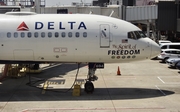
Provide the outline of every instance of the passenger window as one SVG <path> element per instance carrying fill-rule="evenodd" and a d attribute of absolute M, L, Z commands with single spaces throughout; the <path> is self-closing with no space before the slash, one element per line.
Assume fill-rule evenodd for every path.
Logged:
<path fill-rule="evenodd" d="M 55 32 L 55 36 L 56 38 L 59 37 L 59 33 L 57 32 Z"/>
<path fill-rule="evenodd" d="M 65 32 L 62 32 L 61 35 L 63 38 L 67 35 L 66 34 Z"/>
<path fill-rule="evenodd" d="M 18 37 L 18 33 L 16 31 L 14 34 L 15 39 L 16 38 Z"/>
<path fill-rule="evenodd" d="M 68 35 L 68 37 L 72 37 L 72 32 L 69 32 Z"/>
<path fill-rule="evenodd" d="M 169 49 L 180 49 L 180 45 L 169 45 Z"/>
<path fill-rule="evenodd" d="M 46 37 L 45 36 L 45 32 L 42 32 L 41 35 L 42 38 Z"/>
<path fill-rule="evenodd" d="M 165 53 L 171 53 L 171 51 L 165 51 Z"/>
<path fill-rule="evenodd" d="M 77 33 L 75 34 L 77 38 L 80 36 L 79 32 L 75 32 Z"/>
<path fill-rule="evenodd" d="M 172 51 L 172 54 L 180 54 L 180 52 L 178 51 Z"/>
<path fill-rule="evenodd" d="M 27 34 L 28 38 L 31 38 L 32 35 L 31 32 L 28 32 Z"/>
<path fill-rule="evenodd" d="M 180 54 L 180 51 L 175 52 L 178 54 Z"/>
<path fill-rule="evenodd" d="M 173 45 L 169 45 L 169 49 L 173 49 L 175 47 Z"/>
<path fill-rule="evenodd" d="M 83 37 L 87 37 L 87 32 L 83 32 Z"/>
<path fill-rule="evenodd" d="M 165 45 L 160 48 L 162 49 L 167 49 L 167 45 Z"/>
<path fill-rule="evenodd" d="M 38 32 L 35 32 L 34 35 L 35 38 L 39 37 L 38 36 Z"/>
<path fill-rule="evenodd" d="M 52 33 L 50 32 L 48 32 L 48 37 L 51 38 L 52 37 Z"/>
<path fill-rule="evenodd" d="M 135 34 L 137 39 L 141 38 L 141 35 L 137 32 L 139 31 L 134 31 Z"/>
<path fill-rule="evenodd" d="M 176 49 L 180 49 L 180 45 L 174 45 L 175 50 Z"/>
<path fill-rule="evenodd" d="M 136 38 L 133 32 L 128 32 L 128 38 L 131 39 L 136 39 Z"/>
<path fill-rule="evenodd" d="M 11 37 L 11 33 L 9 31 L 7 34 L 8 39 L 9 38 Z"/>
<path fill-rule="evenodd" d="M 24 38 L 25 37 L 25 33 L 23 32 L 21 32 L 21 38 Z"/>

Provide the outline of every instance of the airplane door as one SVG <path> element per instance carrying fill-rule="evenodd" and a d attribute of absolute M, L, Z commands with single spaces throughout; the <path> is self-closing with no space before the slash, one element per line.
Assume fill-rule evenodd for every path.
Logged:
<path fill-rule="evenodd" d="M 110 46 L 110 26 L 107 24 L 101 24 L 100 27 L 100 48 L 109 48 Z"/>

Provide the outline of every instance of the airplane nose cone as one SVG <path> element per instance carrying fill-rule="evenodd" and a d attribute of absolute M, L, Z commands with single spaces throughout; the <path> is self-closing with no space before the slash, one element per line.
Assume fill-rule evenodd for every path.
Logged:
<path fill-rule="evenodd" d="M 161 49 L 159 45 L 155 42 L 154 41 L 151 43 L 152 45 L 151 58 L 153 58 L 160 54 L 161 53 Z"/>

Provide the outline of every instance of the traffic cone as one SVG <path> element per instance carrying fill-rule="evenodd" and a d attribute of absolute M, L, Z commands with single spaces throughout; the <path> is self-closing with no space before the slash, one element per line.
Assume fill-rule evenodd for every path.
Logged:
<path fill-rule="evenodd" d="M 121 75 L 119 66 L 118 65 L 117 75 Z"/>

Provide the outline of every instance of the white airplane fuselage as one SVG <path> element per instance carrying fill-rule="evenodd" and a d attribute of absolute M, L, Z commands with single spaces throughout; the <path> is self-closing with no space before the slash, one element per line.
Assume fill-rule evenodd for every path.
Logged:
<path fill-rule="evenodd" d="M 37 14 L 29 13 L 25 14 L 17 12 L 19 13 L 9 13 L 1 15 L 0 16 L 0 63 L 9 61 L 26 62 L 26 61 L 33 62 L 97 62 L 114 63 L 127 62 L 148 59 L 157 55 L 160 53 L 160 48 L 155 42 L 148 38 L 132 39 L 128 38 L 128 32 L 135 31 L 141 31 L 139 28 L 128 22 L 121 20 L 109 17 L 96 15 L 78 14 Z"/>

